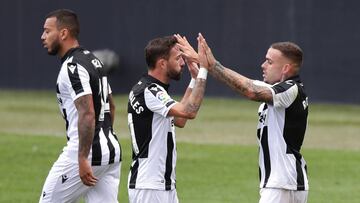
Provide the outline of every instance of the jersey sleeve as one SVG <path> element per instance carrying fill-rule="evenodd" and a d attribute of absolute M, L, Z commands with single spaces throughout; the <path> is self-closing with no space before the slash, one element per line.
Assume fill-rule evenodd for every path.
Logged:
<path fill-rule="evenodd" d="M 146 88 L 145 87 L 144 95 L 145 99 L 145 103 L 148 109 L 163 116 L 164 117 L 166 117 L 169 111 L 177 102 L 171 98 L 168 94 L 165 89 L 164 89 L 160 86 L 156 84 L 153 84 Z"/>
<path fill-rule="evenodd" d="M 69 88 L 71 96 L 74 102 L 77 98 L 89 94 L 92 94 L 90 83 L 90 77 L 88 71 L 82 66 L 80 64 L 74 63 L 69 62 L 68 64 L 67 62 L 67 71 L 69 79 L 69 84 L 70 88 Z"/>
<path fill-rule="evenodd" d="M 287 108 L 288 107 L 293 103 L 296 98 L 298 94 L 298 88 L 295 82 L 289 80 L 274 85 L 273 87 L 272 85 L 273 93 L 273 101 L 274 107 L 283 107 Z"/>

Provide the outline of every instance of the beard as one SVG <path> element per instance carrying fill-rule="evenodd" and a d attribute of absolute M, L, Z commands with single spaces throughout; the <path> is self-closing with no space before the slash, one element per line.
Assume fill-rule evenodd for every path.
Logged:
<path fill-rule="evenodd" d="M 60 48 L 60 44 L 58 39 L 54 41 L 50 48 L 50 50 L 48 50 L 48 54 L 51 55 L 57 55 Z"/>
<path fill-rule="evenodd" d="M 171 79 L 177 81 L 179 81 L 181 78 L 182 73 L 181 69 L 179 72 L 176 72 L 176 70 L 169 68 L 168 69 L 167 76 Z"/>

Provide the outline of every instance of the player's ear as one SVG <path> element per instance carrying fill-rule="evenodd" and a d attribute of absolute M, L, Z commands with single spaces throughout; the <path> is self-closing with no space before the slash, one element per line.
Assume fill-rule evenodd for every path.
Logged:
<path fill-rule="evenodd" d="M 167 62 L 165 59 L 161 58 L 156 62 L 158 66 L 162 68 L 166 68 Z"/>
<path fill-rule="evenodd" d="M 284 65 L 282 70 L 283 74 L 287 74 L 291 71 L 292 65 L 290 64 L 286 64 Z"/>
<path fill-rule="evenodd" d="M 69 34 L 69 30 L 65 28 L 64 28 L 60 30 L 60 39 L 62 40 L 66 40 Z"/>

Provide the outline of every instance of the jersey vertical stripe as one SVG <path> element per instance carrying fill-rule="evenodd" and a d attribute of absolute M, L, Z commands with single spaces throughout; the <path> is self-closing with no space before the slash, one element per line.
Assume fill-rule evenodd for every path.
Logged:
<path fill-rule="evenodd" d="M 58 76 L 56 90 L 60 109 L 66 122 L 68 142 L 63 151 L 64 155 L 69 157 L 72 161 L 77 162 L 79 141 L 78 134 L 78 113 L 74 101 L 78 98 L 85 95 L 92 95 L 95 114 L 95 131 L 89 157 L 92 165 L 105 165 L 116 162 L 121 161 L 121 151 L 119 143 L 116 137 L 113 133 L 108 97 L 111 92 L 110 86 L 107 81 L 106 75 L 103 72 L 101 62 L 90 52 L 82 48 L 73 48 L 68 51 L 62 59 L 62 66 Z"/>
<path fill-rule="evenodd" d="M 137 161 L 134 161 L 131 167 L 129 177 L 129 188 L 134 189 L 136 185 L 136 181 L 137 177 L 139 164 L 139 160 L 135 160 Z"/>
<path fill-rule="evenodd" d="M 168 117 L 167 113 L 176 103 L 167 93 L 168 85 L 162 83 L 153 77 L 146 75 L 134 86 L 129 94 L 128 109 L 128 122 L 131 138 L 132 147 L 133 151 L 132 156 L 133 161 L 131 165 L 128 181 L 129 188 L 136 189 L 174 190 L 176 183 L 175 171 L 176 161 L 176 153 L 175 130 L 173 121 L 173 117 Z"/>
<path fill-rule="evenodd" d="M 167 138 L 167 152 L 166 161 L 165 178 L 165 188 L 166 190 L 170 190 L 171 188 L 171 178 L 172 168 L 173 156 L 174 144 L 173 137 L 171 132 L 169 132 Z"/>
<path fill-rule="evenodd" d="M 308 104 L 307 97 L 299 77 L 297 76 L 288 80 L 269 87 L 273 95 L 273 104 L 264 103 L 259 106 L 259 120 L 257 134 L 259 141 L 259 166 L 260 188 L 280 188 L 290 190 L 309 190 L 308 181 L 306 171 L 306 163 L 300 152 L 304 138 L 307 124 L 308 108 Z"/>
<path fill-rule="evenodd" d="M 72 87 L 75 91 L 76 95 L 77 94 L 84 92 L 84 91 L 79 75 L 77 65 L 78 64 L 69 62 L 67 65 L 68 69 L 68 74 Z"/>

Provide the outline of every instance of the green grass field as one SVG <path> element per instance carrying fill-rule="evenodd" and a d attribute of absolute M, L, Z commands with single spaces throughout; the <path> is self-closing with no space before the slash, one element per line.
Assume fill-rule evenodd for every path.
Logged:
<path fill-rule="evenodd" d="M 190 121 L 184 129 L 177 129 L 178 153 L 177 176 L 177 188 L 180 202 L 191 203 L 220 203 L 257 202 L 259 197 L 258 192 L 258 178 L 257 151 L 255 131 L 256 127 L 257 103 L 238 99 L 205 98 L 203 105 L 196 120 Z M 58 156 L 66 142 L 65 134 L 65 126 L 59 113 L 54 92 L 29 92 L 0 90 L 0 202 L 37 202 L 46 176 L 51 166 Z M 321 202 L 328 203 L 359 202 L 360 196 L 360 152 L 360 106 L 351 105 L 310 104 L 309 124 L 302 152 L 308 164 L 310 184 L 309 203 L 316 203 Z M 119 136 L 123 149 L 123 158 L 119 202 L 127 202 L 126 183 L 129 170 L 131 149 L 129 140 L 126 117 L 127 98 L 123 96 L 116 96 L 117 107 L 115 128 Z"/>

